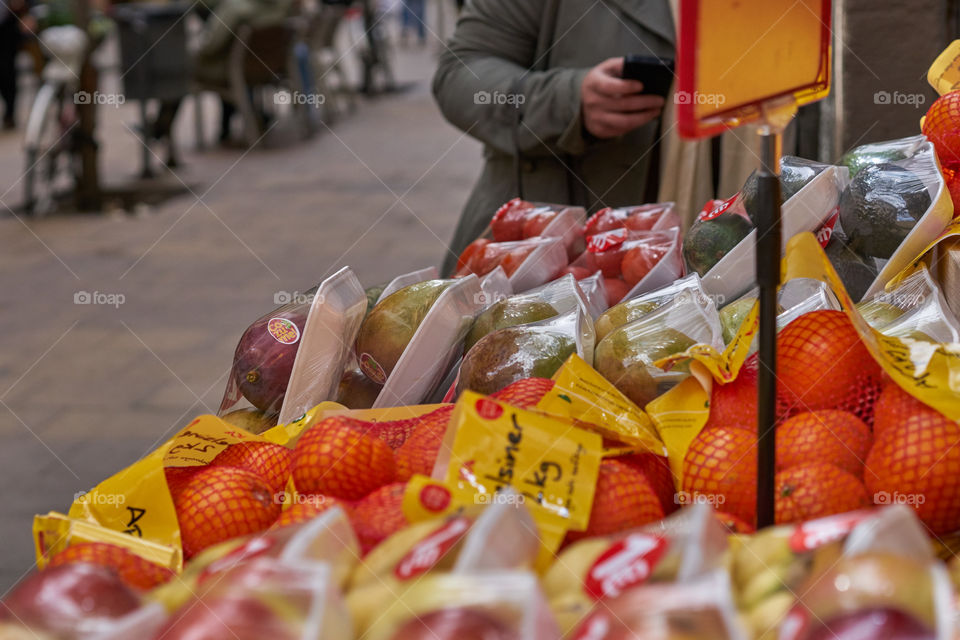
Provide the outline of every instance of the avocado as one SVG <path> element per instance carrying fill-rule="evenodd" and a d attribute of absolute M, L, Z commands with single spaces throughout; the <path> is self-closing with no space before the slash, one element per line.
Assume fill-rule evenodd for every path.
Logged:
<path fill-rule="evenodd" d="M 694 340 L 677 330 L 666 326 L 650 331 L 644 331 L 641 336 L 631 329 L 631 325 L 626 325 L 607 335 L 597 346 L 594 357 L 595 369 L 636 404 L 642 407 L 659 395 L 659 386 L 654 376 L 658 370 L 652 364 L 657 360 L 684 351 L 695 344 Z"/>
<path fill-rule="evenodd" d="M 719 311 L 719 315 L 722 327 L 722 334 L 724 342 L 728 344 L 733 340 L 740 328 L 744 320 L 751 310 L 756 302 L 756 298 L 752 297 L 746 297 L 737 300 L 725 306 Z"/>
<path fill-rule="evenodd" d="M 849 175 L 852 180 L 862 169 L 868 166 L 894 162 L 906 159 L 908 155 L 902 147 L 890 146 L 890 143 L 873 143 L 854 148 L 842 156 L 839 164 L 845 166 L 849 169 Z"/>
<path fill-rule="evenodd" d="M 550 378 L 576 350 L 576 341 L 568 335 L 537 326 L 516 326 L 497 330 L 480 339 L 464 357 L 460 369 L 458 393 L 466 389 L 488 395 L 496 392 L 518 380 L 533 377 Z"/>
<path fill-rule="evenodd" d="M 797 193 L 830 165 L 792 156 L 784 156 L 781 161 L 780 181 L 781 185 L 781 205 Z M 748 178 L 741 190 L 745 210 L 754 226 L 758 223 L 757 217 L 756 200 L 758 193 L 758 182 L 757 173 L 755 170 Z"/>
<path fill-rule="evenodd" d="M 841 231 L 835 231 L 825 250 L 826 254 L 852 299 L 859 300 L 863 297 L 879 273 L 876 267 L 874 259 L 862 257 L 847 246 L 848 239 Z"/>
<path fill-rule="evenodd" d="M 624 301 L 607 310 L 597 320 L 595 325 L 597 343 L 618 328 L 638 319 L 647 313 L 655 310 L 662 305 L 664 301 L 653 299 L 645 300 L 630 300 Z"/>
<path fill-rule="evenodd" d="M 549 304 L 541 300 L 535 300 L 520 298 L 506 298 L 495 303 L 477 317 L 465 341 L 465 351 L 469 351 L 480 339 L 494 331 L 505 328 L 535 322 L 557 316 L 557 310 Z"/>
<path fill-rule="evenodd" d="M 358 369 L 345 371 L 338 386 L 336 402 L 352 410 L 365 409 L 371 408 L 382 390 L 382 386 L 372 381 Z"/>
<path fill-rule="evenodd" d="M 715 218 L 697 221 L 687 233 L 683 243 L 683 257 L 688 270 L 703 276 L 752 231 L 753 227 L 748 219 L 743 216 L 727 211 Z"/>
<path fill-rule="evenodd" d="M 849 247 L 862 255 L 886 259 L 890 258 L 931 205 L 931 198 L 924 184 L 916 174 L 895 164 L 884 163 L 865 167 L 861 169 L 842 194 L 840 202 L 840 216 L 842 227 L 849 239 Z"/>
<path fill-rule="evenodd" d="M 369 379 L 378 384 L 384 384 L 410 341 L 435 302 L 453 281 L 449 280 L 429 280 L 402 288 L 378 303 L 362 322 L 355 345 L 355 349 L 360 368 Z"/>

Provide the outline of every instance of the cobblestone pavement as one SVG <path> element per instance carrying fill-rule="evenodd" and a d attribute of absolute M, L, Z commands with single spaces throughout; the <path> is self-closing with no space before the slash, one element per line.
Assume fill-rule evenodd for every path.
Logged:
<path fill-rule="evenodd" d="M 236 340 L 251 321 L 272 307 L 276 292 L 304 290 L 345 264 L 353 267 L 365 286 L 381 282 L 399 273 L 438 263 L 480 164 L 480 146 L 444 122 L 428 94 L 435 50 L 424 48 L 399 51 L 399 77 L 416 83 L 408 92 L 360 102 L 355 113 L 310 140 L 266 141 L 253 150 L 192 151 L 192 118 L 188 105 L 177 124 L 186 166 L 178 174 L 190 191 L 136 214 L 68 215 L 35 221 L 16 218 L 0 205 L 0 470 L 1 595 L 31 568 L 34 561 L 31 528 L 33 514 L 66 509 L 77 494 L 146 454 L 195 415 L 217 410 Z M 130 181 L 139 170 L 139 144 L 128 128 L 136 125 L 136 111 L 131 104 L 116 110 L 101 106 L 102 172 L 107 183 Z M 18 201 L 21 158 L 18 134 L 0 134 L 0 200 L 13 208 Z M 98 293 L 97 299 L 121 304 L 75 304 L 75 295 Z"/>

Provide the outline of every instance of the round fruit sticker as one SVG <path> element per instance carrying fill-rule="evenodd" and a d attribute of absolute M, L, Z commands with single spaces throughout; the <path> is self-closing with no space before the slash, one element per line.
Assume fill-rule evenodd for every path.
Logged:
<path fill-rule="evenodd" d="M 494 420 L 500 417 L 503 413 L 503 408 L 497 403 L 486 398 L 481 398 L 476 401 L 475 406 L 476 410 L 480 417 L 489 420 Z"/>
<path fill-rule="evenodd" d="M 420 501 L 424 508 L 433 512 L 441 512 L 449 506 L 452 497 L 450 492 L 446 487 L 435 484 L 430 484 L 422 488 L 419 496 Z"/>
<path fill-rule="evenodd" d="M 269 320 L 267 324 L 267 330 L 273 338 L 282 344 L 295 344 L 300 338 L 300 331 L 296 324 L 288 319 L 279 317 L 276 317 Z"/>
<path fill-rule="evenodd" d="M 361 353 L 359 363 L 361 369 L 370 379 L 378 384 L 385 384 L 387 376 L 382 366 L 368 353 Z"/>

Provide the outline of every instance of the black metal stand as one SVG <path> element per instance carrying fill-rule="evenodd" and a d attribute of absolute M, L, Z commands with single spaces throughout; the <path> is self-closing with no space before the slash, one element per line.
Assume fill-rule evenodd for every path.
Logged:
<path fill-rule="evenodd" d="M 758 460 L 757 529 L 773 525 L 775 512 L 776 415 L 777 309 L 777 297 L 781 276 L 781 250 L 782 242 L 780 197 L 781 191 L 779 178 L 781 149 L 781 133 L 763 131 L 762 167 L 759 172 L 758 196 L 760 217 L 758 223 L 756 249 L 756 273 L 759 290 L 759 360 L 758 383 Z"/>

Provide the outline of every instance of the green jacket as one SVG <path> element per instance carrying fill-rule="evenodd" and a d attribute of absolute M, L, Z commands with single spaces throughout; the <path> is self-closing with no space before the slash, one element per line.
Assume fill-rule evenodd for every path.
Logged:
<path fill-rule="evenodd" d="M 580 87 L 588 70 L 605 59 L 631 54 L 673 56 L 675 36 L 668 0 L 468 0 L 446 51 L 442 54 L 433 82 L 433 93 L 444 116 L 454 125 L 484 143 L 485 166 L 463 212 L 444 263 L 444 272 L 449 272 L 462 248 L 482 233 L 499 205 L 520 194 L 528 200 L 578 204 L 593 210 L 603 206 L 624 206 L 643 202 L 649 165 L 648 151 L 658 137 L 659 121 L 617 139 L 600 141 L 585 135 L 581 122 Z"/>

